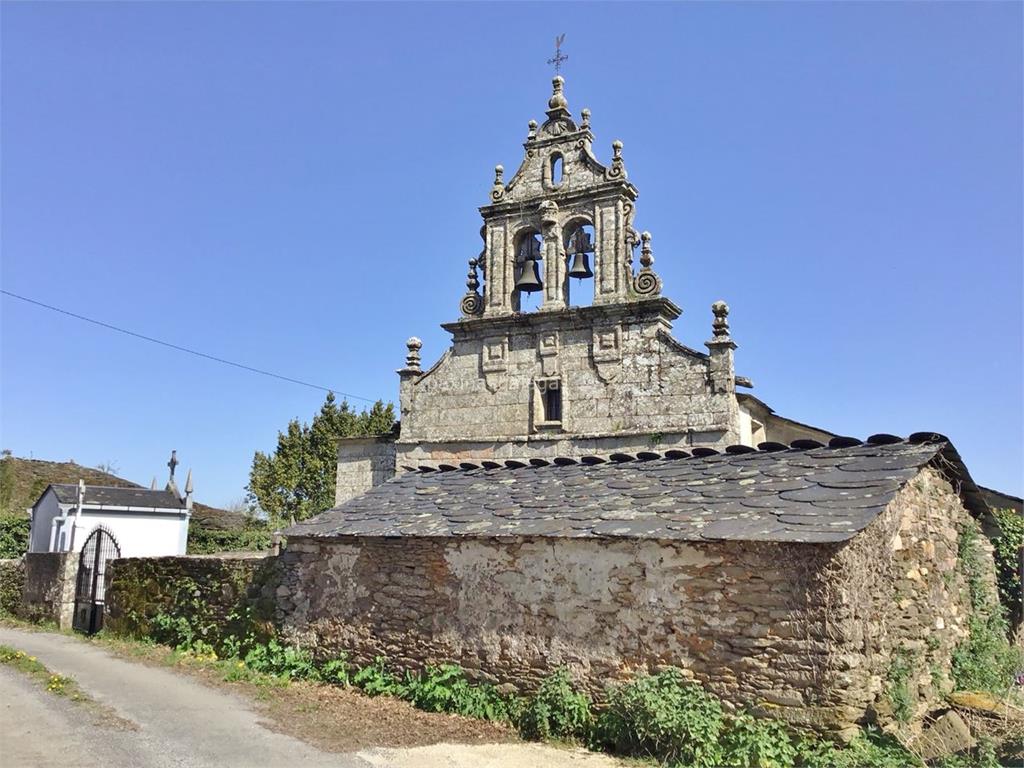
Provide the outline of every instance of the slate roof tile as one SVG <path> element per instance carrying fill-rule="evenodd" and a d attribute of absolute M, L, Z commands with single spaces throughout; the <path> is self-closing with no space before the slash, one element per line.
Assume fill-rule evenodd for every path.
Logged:
<path fill-rule="evenodd" d="M 949 476 L 974 514 L 986 508 L 954 448 L 942 437 L 930 441 L 866 444 L 751 453 L 731 452 L 706 456 L 578 463 L 554 462 L 549 465 L 413 472 L 401 475 L 319 516 L 289 528 L 285 535 L 320 537 L 350 536 L 481 537 L 502 536 L 643 538 L 696 541 L 727 540 L 821 543 L 844 541 L 857 534 L 885 509 L 896 493 L 926 465 L 937 466 Z"/>
<path fill-rule="evenodd" d="M 155 490 L 140 488 L 86 485 L 84 500 L 86 505 L 98 505 L 140 508 L 185 509 L 185 501 L 169 490 Z M 78 484 L 52 484 L 48 486 L 53 490 L 59 502 L 63 504 L 78 504 Z"/>

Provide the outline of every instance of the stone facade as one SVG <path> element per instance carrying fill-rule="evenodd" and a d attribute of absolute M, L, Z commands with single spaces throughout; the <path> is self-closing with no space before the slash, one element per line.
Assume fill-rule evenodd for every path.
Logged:
<path fill-rule="evenodd" d="M 707 353 L 694 351 L 672 338 L 671 325 L 682 310 L 661 296 L 661 282 L 653 270 L 652 237 L 633 228 L 637 190 L 628 180 L 620 142 L 614 142 L 611 165 L 602 165 L 593 153 L 589 111 L 578 125 L 570 115 L 561 77 L 557 77 L 544 124 L 531 123 L 521 166 L 506 185 L 501 167 L 497 168 L 490 204 L 482 208 L 484 249 L 471 263 L 461 320 L 442 326 L 453 335 L 453 346 L 425 373 L 419 367 L 419 340 L 411 339 L 410 358 L 401 372 L 401 433 L 396 446 L 399 466 L 452 458 L 523 458 L 583 454 L 596 448 L 726 445 L 740 441 L 739 412 L 725 304 L 716 304 L 716 327 Z M 543 299 L 537 312 L 521 312 L 525 276 L 536 270 Z M 570 269 L 583 263 L 593 278 L 574 290 L 591 294 L 592 306 L 573 306 Z M 557 407 L 551 408 L 547 393 L 557 389 Z M 639 270 L 633 267 L 634 250 L 640 248 Z"/>
<path fill-rule="evenodd" d="M 381 654 L 402 667 L 419 668 L 428 663 L 456 662 L 484 680 L 530 689 L 545 675 L 563 664 L 597 695 L 607 682 L 664 665 L 679 666 L 728 702 L 840 733 L 877 714 L 886 717 L 886 675 L 898 648 L 917 655 L 912 680 L 914 703 L 922 713 L 948 689 L 951 650 L 963 636 L 969 604 L 963 579 L 956 570 L 956 541 L 969 514 L 947 480 L 935 470 L 926 467 L 896 495 L 882 514 L 848 542 L 813 544 L 739 541 L 687 542 L 647 539 L 500 537 L 304 537 L 292 534 L 283 557 L 278 615 L 288 636 L 327 655 L 344 651 L 363 663 Z"/>

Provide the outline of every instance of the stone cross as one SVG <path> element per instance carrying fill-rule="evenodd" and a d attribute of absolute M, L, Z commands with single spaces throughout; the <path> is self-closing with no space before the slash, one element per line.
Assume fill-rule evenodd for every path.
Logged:
<path fill-rule="evenodd" d="M 170 477 L 173 481 L 176 466 L 180 463 L 179 462 L 176 457 L 176 450 L 172 450 L 171 457 L 167 464 L 170 470 Z"/>

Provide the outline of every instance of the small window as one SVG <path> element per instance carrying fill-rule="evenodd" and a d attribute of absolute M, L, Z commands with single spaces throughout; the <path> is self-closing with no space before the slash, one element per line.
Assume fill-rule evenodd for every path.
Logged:
<path fill-rule="evenodd" d="M 559 380 L 549 380 L 551 381 L 541 382 L 543 402 L 543 418 L 545 422 L 560 422 L 562 419 L 562 392 Z"/>
<path fill-rule="evenodd" d="M 563 159 L 560 154 L 554 153 L 551 158 L 551 181 L 553 186 L 557 186 L 562 183 L 563 175 Z"/>

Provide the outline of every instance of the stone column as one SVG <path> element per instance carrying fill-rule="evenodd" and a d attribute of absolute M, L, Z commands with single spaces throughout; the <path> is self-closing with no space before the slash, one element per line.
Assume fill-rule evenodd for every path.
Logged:
<path fill-rule="evenodd" d="M 422 374 L 420 351 L 422 347 L 422 341 L 416 337 L 412 337 L 407 340 L 407 354 L 405 367 L 397 371 L 400 377 L 400 418 L 404 421 L 413 408 L 413 387 L 415 383 Z"/>
<path fill-rule="evenodd" d="M 627 269 L 626 221 L 621 199 L 601 203 L 596 207 L 594 227 L 595 233 L 594 276 L 595 286 L 594 304 L 620 303 L 629 299 L 626 279 Z"/>
<path fill-rule="evenodd" d="M 728 321 L 729 306 L 723 301 L 717 301 L 711 306 L 714 317 L 712 339 L 704 343 L 709 348 L 710 358 L 709 374 L 712 391 L 716 393 L 735 393 L 734 349 L 738 346 L 731 340 Z"/>
<path fill-rule="evenodd" d="M 544 278 L 544 299 L 541 307 L 542 311 L 560 310 L 566 308 L 566 268 L 564 247 L 562 243 L 560 222 L 558 216 L 558 205 L 552 201 L 544 201 L 540 206 L 543 242 Z"/>

